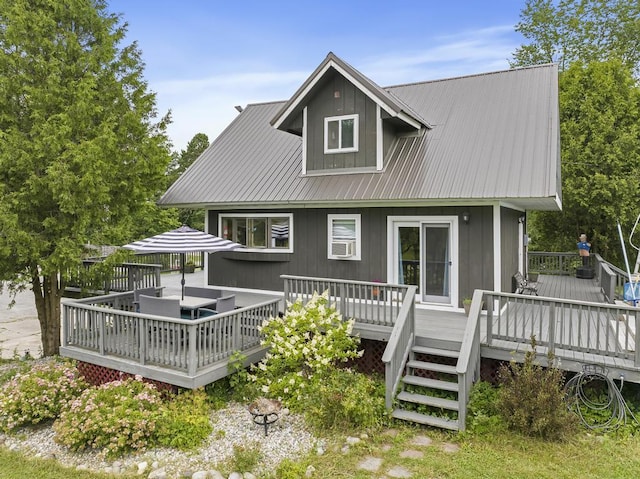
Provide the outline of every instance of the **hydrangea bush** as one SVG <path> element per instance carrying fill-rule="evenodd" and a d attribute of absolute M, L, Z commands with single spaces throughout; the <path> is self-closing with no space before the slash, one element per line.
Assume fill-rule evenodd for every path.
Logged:
<path fill-rule="evenodd" d="M 305 398 L 305 389 L 311 381 L 318 381 L 338 364 L 361 356 L 362 352 L 357 350 L 360 338 L 351 335 L 354 320 L 346 320 L 333 308 L 328 305 L 328 291 L 320 295 L 315 293 L 307 304 L 303 305 L 301 300 L 289 304 L 286 313 L 281 317 L 274 317 L 264 321 L 259 329 L 264 337 L 262 344 L 271 348 L 249 378 L 259 384 L 262 393 L 269 397 L 278 398 L 290 406 L 294 406 Z"/>
<path fill-rule="evenodd" d="M 24 425 L 34 424 L 57 418 L 64 406 L 69 402 L 80 395 L 87 387 L 87 383 L 80 377 L 72 362 L 66 361 L 55 361 L 34 365 L 27 373 L 19 373 L 4 384 L 0 390 L 0 429 L 8 432 Z"/>
<path fill-rule="evenodd" d="M 143 449 L 155 442 L 157 423 L 161 413 L 162 401 L 161 394 L 154 385 L 147 383 L 136 377 L 104 384 L 98 387 L 87 389 L 76 399 L 71 401 L 54 424 L 55 440 L 73 450 L 102 449 L 108 458 L 132 450 Z"/>

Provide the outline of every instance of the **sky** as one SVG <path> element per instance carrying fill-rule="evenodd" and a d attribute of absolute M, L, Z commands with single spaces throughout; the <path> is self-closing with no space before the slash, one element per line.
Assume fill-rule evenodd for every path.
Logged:
<path fill-rule="evenodd" d="M 145 64 L 145 78 L 156 97 L 159 116 L 171 111 L 172 121 L 167 131 L 175 151 L 183 150 L 196 133 L 206 133 L 211 143 L 237 115 L 236 105 L 288 100 L 331 51 L 381 87 L 508 69 L 511 55 L 525 40 L 515 31 L 525 0 L 371 0 L 282 0 L 107 0 L 109 12 L 120 14 L 129 27 L 124 45 L 136 41 Z"/>

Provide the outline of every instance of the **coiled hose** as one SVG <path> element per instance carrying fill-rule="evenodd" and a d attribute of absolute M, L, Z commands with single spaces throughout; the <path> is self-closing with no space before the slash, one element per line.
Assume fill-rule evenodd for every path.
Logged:
<path fill-rule="evenodd" d="M 604 368 L 594 365 L 583 366 L 583 371 L 577 374 L 565 384 L 565 395 L 569 409 L 578 415 L 582 423 L 589 429 L 606 431 L 616 429 L 622 425 L 626 424 L 630 417 L 636 424 L 638 421 L 626 403 L 622 394 L 623 381 L 621 377 L 621 385 L 619 389 L 614 381 L 607 376 Z M 606 396 L 595 394 L 590 389 L 599 392 L 602 388 L 604 383 L 606 387 Z M 596 414 L 583 415 L 586 410 L 596 411 Z M 602 384 L 592 385 L 597 381 Z"/>

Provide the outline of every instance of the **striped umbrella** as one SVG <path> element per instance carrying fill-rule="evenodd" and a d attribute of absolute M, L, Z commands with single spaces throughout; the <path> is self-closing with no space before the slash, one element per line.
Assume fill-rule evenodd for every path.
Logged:
<path fill-rule="evenodd" d="M 123 246 L 124 248 L 139 252 L 156 253 L 181 253 L 182 289 L 182 297 L 184 300 L 184 288 L 185 284 L 184 271 L 184 263 L 185 253 L 190 252 L 207 252 L 211 253 L 219 251 L 228 251 L 243 247 L 242 245 L 186 226 L 181 226 L 183 227 L 131 243 Z"/>

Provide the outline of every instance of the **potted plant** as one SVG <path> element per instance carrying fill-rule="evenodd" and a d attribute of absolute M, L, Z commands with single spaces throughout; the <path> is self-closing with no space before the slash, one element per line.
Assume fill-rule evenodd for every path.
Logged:
<path fill-rule="evenodd" d="M 187 261 L 184 266 L 184 272 L 187 273 L 193 273 L 195 270 L 195 263 L 192 261 Z"/>
<path fill-rule="evenodd" d="M 463 305 L 465 313 L 468 317 L 470 311 L 470 307 L 472 302 L 472 299 L 468 297 L 465 297 L 463 300 Z"/>

